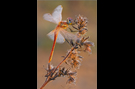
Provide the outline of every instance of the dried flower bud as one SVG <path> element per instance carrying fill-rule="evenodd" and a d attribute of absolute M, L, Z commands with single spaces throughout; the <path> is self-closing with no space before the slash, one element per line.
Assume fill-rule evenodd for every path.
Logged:
<path fill-rule="evenodd" d="M 69 58 L 74 59 L 76 58 L 76 53 L 72 52 L 69 57 Z"/>
<path fill-rule="evenodd" d="M 78 56 L 78 58 L 84 58 L 82 56 Z"/>
<path fill-rule="evenodd" d="M 49 65 L 46 70 L 47 71 L 47 75 L 46 73 L 45 77 L 48 77 L 55 68 L 53 65 Z M 48 68 L 49 67 L 51 68 Z"/>
<path fill-rule="evenodd" d="M 85 46 L 84 52 L 85 51 L 86 51 L 90 53 L 91 55 L 92 52 L 90 46 Z"/>
<path fill-rule="evenodd" d="M 69 70 L 67 69 L 64 73 L 64 75 L 68 75 Z"/>
<path fill-rule="evenodd" d="M 83 30 L 79 30 L 79 34 L 85 34 L 88 30 L 85 28 L 81 29 Z"/>
<path fill-rule="evenodd" d="M 63 75 L 64 77 L 64 73 L 65 67 L 61 68 L 59 68 L 58 74 L 59 76 Z"/>
<path fill-rule="evenodd" d="M 77 74 L 76 70 L 75 72 L 71 72 L 67 74 L 71 76 L 72 76 Z"/>
<path fill-rule="evenodd" d="M 79 34 L 85 34 L 87 31 L 87 27 L 86 29 L 87 25 L 87 21 L 88 22 L 86 17 L 82 17 L 81 15 L 78 15 L 74 21 L 76 23 L 77 27 L 75 28 L 76 27 L 72 27 L 79 31 Z"/>
<path fill-rule="evenodd" d="M 67 82 L 67 83 L 71 84 L 69 83 L 75 83 L 75 78 L 70 76 L 69 77 L 69 78 Z"/>
<path fill-rule="evenodd" d="M 78 68 L 78 70 L 81 64 L 81 62 L 80 61 L 76 59 L 77 60 L 73 60 L 71 64 L 72 67 L 74 68 Z"/>
<path fill-rule="evenodd" d="M 89 41 L 87 41 L 83 43 L 85 44 L 83 45 L 90 46 L 94 46 L 94 43 Z"/>
<path fill-rule="evenodd" d="M 89 37 L 84 38 L 86 37 L 82 37 L 81 39 L 81 43 L 85 42 Z"/>

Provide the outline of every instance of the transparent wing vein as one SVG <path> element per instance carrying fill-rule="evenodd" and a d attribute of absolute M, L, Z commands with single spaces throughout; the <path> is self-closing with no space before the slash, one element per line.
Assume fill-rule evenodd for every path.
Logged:
<path fill-rule="evenodd" d="M 63 7 L 62 9 L 62 5 L 60 5 L 56 7 L 53 12 L 52 15 L 55 21 L 57 21 L 57 23 L 61 21 L 62 19 L 62 15 L 61 15 Z"/>
<path fill-rule="evenodd" d="M 59 43 L 64 43 L 65 41 L 64 37 L 61 35 L 62 34 L 58 32 L 57 38 L 56 42 Z M 54 36 L 55 30 L 52 31 L 46 35 L 50 38 L 50 39 L 54 41 Z"/>
<path fill-rule="evenodd" d="M 56 7 L 53 12 L 52 15 L 49 13 L 44 14 L 43 17 L 45 20 L 58 24 L 62 19 L 62 14 L 61 16 L 62 10 L 63 9 L 61 5 L 60 5 Z"/>
<path fill-rule="evenodd" d="M 74 34 L 63 29 L 61 29 L 60 32 L 65 39 L 72 40 L 76 40 L 77 38 L 78 37 Z"/>
<path fill-rule="evenodd" d="M 53 23 L 58 24 L 57 21 L 55 21 L 53 17 L 50 13 L 47 13 L 43 15 L 43 17 L 44 19 Z"/>

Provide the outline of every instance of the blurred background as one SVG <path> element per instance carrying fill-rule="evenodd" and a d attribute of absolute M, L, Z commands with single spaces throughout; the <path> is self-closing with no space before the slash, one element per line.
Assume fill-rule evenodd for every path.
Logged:
<path fill-rule="evenodd" d="M 51 15 L 53 11 L 58 5 L 62 5 L 63 7 L 62 16 L 62 20 L 66 20 L 68 16 L 69 17 L 75 18 L 75 15 L 82 15 L 85 17 L 87 17 L 89 22 L 87 28 L 88 26 L 88 31 L 86 35 L 91 37 L 88 40 L 94 42 L 95 46 L 90 48 L 92 48 L 92 54 L 90 55 L 86 52 L 81 52 L 81 54 L 80 55 L 84 57 L 81 63 L 81 65 L 79 69 L 77 70 L 78 72 L 76 81 L 76 85 L 68 85 L 66 84 L 67 78 L 65 77 L 58 78 L 54 81 L 49 82 L 45 87 L 44 89 L 97 89 L 97 2 L 96 0 L 86 1 L 53 1 L 55 0 L 51 1 L 38 0 L 37 3 L 37 89 L 38 89 L 41 87 L 45 80 L 45 76 L 46 72 L 45 67 L 46 69 L 47 65 L 53 42 L 53 41 L 48 38 L 47 35 L 48 33 L 56 27 L 56 24 L 49 22 L 43 19 L 43 15 L 46 13 L 51 13 Z M 60 56 L 65 56 L 67 52 L 70 48 L 69 43 L 68 45 L 66 41 L 65 43 L 61 44 L 56 44 L 54 54 L 51 63 L 52 64 L 55 66 L 56 66 L 62 61 L 62 57 Z"/>

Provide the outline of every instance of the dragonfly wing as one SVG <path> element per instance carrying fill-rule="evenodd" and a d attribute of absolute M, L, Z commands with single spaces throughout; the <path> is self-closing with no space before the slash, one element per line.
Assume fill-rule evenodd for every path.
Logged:
<path fill-rule="evenodd" d="M 56 31 L 53 30 L 46 35 L 52 40 L 54 40 L 54 32 Z"/>
<path fill-rule="evenodd" d="M 55 21 L 53 17 L 50 13 L 47 13 L 43 15 L 43 17 L 44 19 L 53 23 L 58 24 L 57 21 Z"/>
<path fill-rule="evenodd" d="M 56 42 L 59 43 L 64 43 L 65 41 L 64 37 L 62 36 L 60 32 L 59 31 Z"/>
<path fill-rule="evenodd" d="M 76 40 L 77 38 L 77 36 L 76 35 L 65 30 L 61 28 L 60 32 L 62 35 L 62 37 L 63 35 L 65 39 L 72 40 Z"/>
<path fill-rule="evenodd" d="M 62 15 L 61 15 L 63 7 L 61 6 L 63 5 L 58 5 L 60 6 L 57 6 L 54 10 L 52 14 L 54 20 L 58 23 L 62 20 Z"/>
<path fill-rule="evenodd" d="M 65 41 L 64 37 L 58 32 L 57 38 L 56 42 L 59 43 L 64 43 Z M 55 30 L 52 31 L 46 35 L 50 38 L 50 39 L 54 41 L 54 36 Z"/>

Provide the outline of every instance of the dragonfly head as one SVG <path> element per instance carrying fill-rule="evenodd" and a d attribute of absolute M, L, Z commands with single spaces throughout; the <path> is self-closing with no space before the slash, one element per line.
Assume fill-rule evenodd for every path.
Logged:
<path fill-rule="evenodd" d="M 73 25 L 74 22 L 72 18 L 70 17 L 68 17 L 67 20 L 67 24 L 69 25 Z"/>

